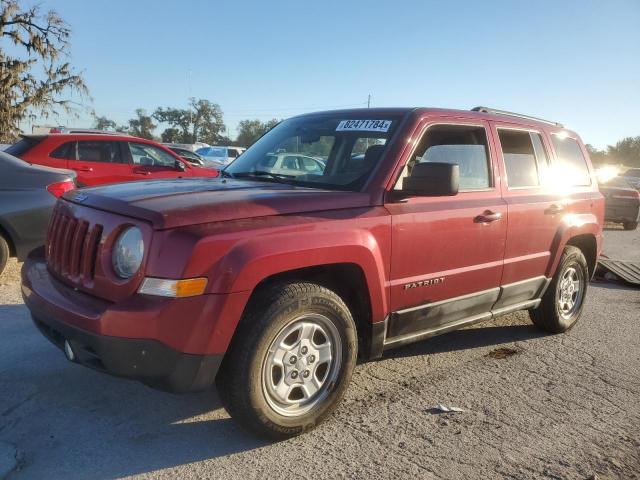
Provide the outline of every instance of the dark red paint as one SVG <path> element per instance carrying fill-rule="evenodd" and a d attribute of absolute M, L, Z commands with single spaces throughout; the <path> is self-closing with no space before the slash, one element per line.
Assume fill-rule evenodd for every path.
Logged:
<path fill-rule="evenodd" d="M 85 190 L 87 197 L 80 205 L 71 192 L 58 203 L 57 212 L 104 226 L 94 278 L 89 282 L 70 279 L 52 272 L 39 260 L 23 273 L 24 295 L 56 317 L 85 330 L 115 337 L 156 339 L 181 352 L 199 354 L 224 354 L 253 289 L 268 277 L 295 269 L 333 264 L 353 264 L 361 271 L 366 284 L 372 322 L 381 322 L 391 312 L 408 307 L 464 295 L 539 276 L 552 277 L 566 242 L 579 235 L 587 235 L 601 252 L 604 205 L 590 164 L 593 185 L 555 192 L 551 187 L 508 189 L 496 128 L 501 125 L 540 132 L 549 156 L 556 157 L 549 135 L 560 128 L 544 123 L 482 113 L 419 108 L 409 113 L 363 192 L 357 193 L 302 189 L 285 185 L 224 179 L 206 180 L 186 179 L 176 182 L 151 182 Z M 399 203 L 389 194 L 415 142 L 433 123 L 457 123 L 481 125 L 487 128 L 494 186 L 486 191 L 464 192 L 452 197 L 413 197 Z M 111 244 L 125 225 L 139 225 L 145 238 L 146 252 L 141 271 L 128 281 L 117 280 L 111 268 Z M 205 295 L 177 300 L 137 295 L 143 276 L 177 279 L 205 276 L 209 279 Z M 404 289 L 404 284 L 444 276 L 446 281 L 423 288 Z M 384 117 L 383 112 L 372 109 L 370 114 Z M 481 214 L 493 221 L 478 221 Z"/>

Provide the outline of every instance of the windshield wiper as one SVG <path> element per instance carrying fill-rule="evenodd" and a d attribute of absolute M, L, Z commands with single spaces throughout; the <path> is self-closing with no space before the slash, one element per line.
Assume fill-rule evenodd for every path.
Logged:
<path fill-rule="evenodd" d="M 292 175 L 279 174 L 271 172 L 258 170 L 258 171 L 241 172 L 233 174 L 233 178 L 239 178 L 266 177 L 270 179 L 280 183 L 290 183 L 288 182 L 296 177 Z"/>

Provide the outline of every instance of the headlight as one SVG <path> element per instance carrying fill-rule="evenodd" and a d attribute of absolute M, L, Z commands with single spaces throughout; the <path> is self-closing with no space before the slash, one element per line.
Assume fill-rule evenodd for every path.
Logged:
<path fill-rule="evenodd" d="M 112 257 L 112 262 L 115 272 L 120 278 L 127 279 L 132 277 L 139 269 L 143 260 L 144 250 L 144 244 L 141 231 L 136 227 L 129 227 L 121 233 L 114 245 Z"/>

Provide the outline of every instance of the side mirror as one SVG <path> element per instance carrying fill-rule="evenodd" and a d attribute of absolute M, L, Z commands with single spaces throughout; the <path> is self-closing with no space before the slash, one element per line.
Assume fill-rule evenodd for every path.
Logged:
<path fill-rule="evenodd" d="M 404 196 L 452 196 L 457 195 L 459 188 L 459 165 L 446 163 L 432 162 L 425 162 L 414 165 L 411 175 L 403 179 L 403 187 L 400 193 Z"/>
<path fill-rule="evenodd" d="M 179 171 L 183 171 L 183 173 L 186 169 L 186 165 L 182 162 L 178 160 L 176 160 L 175 163 L 175 169 Z"/>

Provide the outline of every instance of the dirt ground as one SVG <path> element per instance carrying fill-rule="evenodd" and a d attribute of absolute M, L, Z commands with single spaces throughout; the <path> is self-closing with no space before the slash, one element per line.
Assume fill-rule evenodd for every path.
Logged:
<path fill-rule="evenodd" d="M 70 363 L 34 329 L 19 293 L 18 266 L 14 261 L 0 280 L 0 440 L 17 448 L 19 464 L 10 479 L 102 479 L 133 476 L 139 478 L 288 478 L 305 479 L 342 478 L 535 479 L 640 478 L 640 290 L 613 283 L 591 283 L 583 318 L 567 335 L 546 335 L 532 327 L 526 313 L 517 313 L 388 353 L 382 360 L 359 365 L 345 399 L 329 422 L 307 435 L 280 443 L 260 442 L 237 427 L 222 409 L 215 393 L 177 396 L 155 391 L 137 383 L 113 378 Z M 606 230 L 605 253 L 614 258 L 640 261 L 640 231 L 628 232 L 615 228 Z M 437 404 L 462 408 L 462 413 L 437 413 Z"/>

